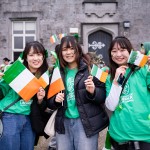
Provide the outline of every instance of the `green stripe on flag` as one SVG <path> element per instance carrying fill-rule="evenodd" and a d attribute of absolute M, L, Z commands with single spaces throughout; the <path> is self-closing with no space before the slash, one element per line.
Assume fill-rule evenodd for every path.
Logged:
<path fill-rule="evenodd" d="M 98 67 L 97 66 L 93 64 L 92 70 L 91 71 L 91 75 L 96 76 L 98 69 Z"/>
<path fill-rule="evenodd" d="M 134 63 L 137 58 L 138 53 L 135 51 L 131 51 L 130 56 L 128 61 L 130 64 L 134 64 Z"/>
<path fill-rule="evenodd" d="M 8 70 L 6 71 L 4 77 L 3 75 L 3 79 L 5 80 L 5 82 L 9 84 L 10 83 L 26 68 L 19 60 L 16 60 Z"/>
<path fill-rule="evenodd" d="M 58 40 L 57 35 L 55 35 L 53 36 L 55 41 L 57 41 Z"/>

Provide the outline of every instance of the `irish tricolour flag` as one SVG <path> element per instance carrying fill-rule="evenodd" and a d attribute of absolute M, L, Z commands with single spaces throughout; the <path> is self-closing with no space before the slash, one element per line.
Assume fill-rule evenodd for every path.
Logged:
<path fill-rule="evenodd" d="M 106 72 L 99 68 L 98 68 L 94 63 L 91 71 L 91 75 L 92 75 L 99 79 L 100 81 L 105 83 L 106 79 L 108 75 L 108 72 Z"/>
<path fill-rule="evenodd" d="M 40 82 L 38 80 L 24 65 L 18 60 L 17 59 L 7 71 L 6 71 L 4 76 L 3 77 L 3 78 L 7 84 L 15 90 L 13 91 L 16 91 L 25 101 L 29 101 L 38 91 L 41 86 Z"/>
<path fill-rule="evenodd" d="M 51 51 L 51 53 L 54 57 L 56 60 L 56 64 L 55 62 L 54 69 L 52 75 L 50 84 L 48 92 L 47 98 L 49 98 L 53 96 L 61 91 L 65 89 L 63 81 L 61 77 L 60 71 L 59 68 L 60 68 L 59 65 L 59 60 L 55 52 L 53 51 Z"/>
<path fill-rule="evenodd" d="M 38 79 L 42 87 L 45 88 L 49 83 L 49 71 L 48 70 Z"/>
<path fill-rule="evenodd" d="M 61 77 L 60 70 L 59 72 L 59 68 L 60 67 L 56 66 L 53 71 L 51 82 L 49 87 L 48 94 L 47 98 L 49 98 L 53 96 L 61 91 L 65 89 L 62 78 Z"/>
<path fill-rule="evenodd" d="M 138 51 L 131 51 L 128 61 L 128 63 L 133 64 L 137 66 L 142 67 L 147 63 L 148 57 L 148 56 L 142 54 Z"/>
<path fill-rule="evenodd" d="M 64 37 L 68 35 L 64 33 L 60 33 L 62 34 L 59 34 L 59 38 L 60 40 Z"/>
<path fill-rule="evenodd" d="M 57 35 L 55 34 L 50 37 L 50 41 L 52 44 L 57 42 L 58 40 Z"/>

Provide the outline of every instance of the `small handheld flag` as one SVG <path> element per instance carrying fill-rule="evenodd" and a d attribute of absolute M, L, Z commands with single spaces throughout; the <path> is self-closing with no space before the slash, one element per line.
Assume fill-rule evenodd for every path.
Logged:
<path fill-rule="evenodd" d="M 43 74 L 39 79 L 38 79 L 42 87 L 45 88 L 49 83 L 49 71 L 48 70 L 44 73 Z"/>
<path fill-rule="evenodd" d="M 60 40 L 64 37 L 68 35 L 65 33 L 61 33 L 60 35 L 59 33 L 59 38 Z"/>
<path fill-rule="evenodd" d="M 128 62 L 128 63 L 133 64 L 137 66 L 142 67 L 147 63 L 148 57 L 149 56 L 144 55 L 137 51 L 134 51 L 132 50 L 129 57 Z"/>
<path fill-rule="evenodd" d="M 57 42 L 58 40 L 58 38 L 56 34 L 52 35 L 50 38 L 50 42 L 53 44 Z"/>
<path fill-rule="evenodd" d="M 54 70 L 53 71 L 51 82 L 49 87 L 48 94 L 47 98 L 49 98 L 53 96 L 61 91 L 65 89 L 62 78 L 61 77 L 61 76 L 58 66 L 55 66 Z"/>
<path fill-rule="evenodd" d="M 99 68 L 98 68 L 94 63 L 91 71 L 91 75 L 95 76 L 97 78 L 102 82 L 105 83 L 106 81 L 107 75 L 108 77 L 108 72 L 106 72 Z"/>
<path fill-rule="evenodd" d="M 59 60 L 56 53 L 53 51 L 51 51 L 51 53 L 54 57 L 56 59 L 56 63 L 55 63 L 53 72 L 50 85 L 49 88 L 47 98 L 49 98 L 53 96 L 61 91 L 65 89 L 63 81 L 61 77 L 61 76 L 59 68 L 60 68 L 59 65 Z"/>
<path fill-rule="evenodd" d="M 2 77 L 9 86 L 13 88 L 25 101 L 29 101 L 38 91 L 41 86 L 40 82 L 38 80 L 24 65 L 18 60 L 16 60 L 11 66 L 8 70 L 5 71 L 5 75 Z"/>

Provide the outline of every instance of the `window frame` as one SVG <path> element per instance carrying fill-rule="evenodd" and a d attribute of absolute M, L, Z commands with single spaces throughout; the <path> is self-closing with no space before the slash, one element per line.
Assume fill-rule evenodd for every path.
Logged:
<path fill-rule="evenodd" d="M 24 50 L 26 43 L 25 39 L 27 38 L 25 37 L 33 37 L 34 38 L 34 42 L 35 41 L 37 37 L 36 36 L 37 33 L 36 20 L 12 20 L 12 57 L 14 61 L 15 56 L 15 52 L 20 52 L 20 53 Z M 15 34 L 13 33 L 14 31 L 14 24 L 15 22 L 19 22 L 23 23 L 23 33 L 19 34 Z M 35 27 L 34 31 L 36 32 L 34 33 L 32 33 L 28 34 L 30 33 L 25 33 L 26 31 L 26 26 L 25 26 L 27 22 L 33 22 Z M 21 48 L 19 49 L 14 47 L 15 45 L 14 41 L 15 43 L 15 37 L 23 37 L 23 48 Z"/>
<path fill-rule="evenodd" d="M 34 37 L 34 40 L 36 40 L 36 21 L 22 21 L 16 20 L 18 21 L 12 21 L 12 48 L 13 52 L 23 51 L 26 44 L 25 42 L 25 38 L 28 37 L 32 37 L 30 36 Z M 21 34 L 15 34 L 13 33 L 14 29 L 13 31 L 14 27 L 14 22 L 22 22 L 23 24 L 23 33 Z M 25 26 L 26 22 L 33 22 L 35 25 L 35 33 L 34 34 L 32 33 L 33 34 L 25 33 L 26 29 L 25 31 Z M 23 37 L 23 48 L 21 49 L 16 49 L 14 46 L 14 38 L 17 37 Z"/>

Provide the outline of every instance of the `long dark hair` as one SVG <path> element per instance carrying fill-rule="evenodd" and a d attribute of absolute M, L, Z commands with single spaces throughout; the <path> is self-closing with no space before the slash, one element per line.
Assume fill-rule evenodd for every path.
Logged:
<path fill-rule="evenodd" d="M 109 64 L 110 70 L 111 80 L 113 80 L 115 76 L 116 69 L 119 67 L 118 64 L 115 63 L 112 59 L 111 52 L 113 48 L 116 43 L 119 45 L 120 45 L 121 48 L 126 49 L 127 49 L 127 50 L 129 53 L 130 55 L 130 53 L 133 48 L 133 47 L 130 41 L 126 37 L 122 36 L 118 36 L 111 42 L 108 52 L 109 52 L 109 56 L 110 66 Z M 132 67 L 132 65 L 129 65 L 129 67 Z"/>
<path fill-rule="evenodd" d="M 69 64 L 63 59 L 62 54 L 62 49 L 64 45 L 68 48 L 70 48 L 70 45 L 74 48 L 76 56 L 76 58 L 75 58 L 77 63 L 77 67 L 79 68 L 80 60 L 83 59 L 83 60 L 87 65 L 88 63 L 88 62 L 84 56 L 82 49 L 80 45 L 77 41 L 74 36 L 66 36 L 61 39 L 61 43 L 59 49 L 60 47 L 59 51 L 59 55 L 60 65 L 63 69 Z"/>
<path fill-rule="evenodd" d="M 47 72 L 48 66 L 48 62 L 47 64 L 46 56 L 47 54 L 45 53 L 47 53 L 43 45 L 37 41 L 35 41 L 27 43 L 23 52 L 23 60 L 24 60 L 23 64 L 29 69 L 28 67 L 27 56 L 29 53 L 32 47 L 34 49 L 34 53 L 42 53 L 43 57 L 44 61 L 43 59 L 43 64 L 41 66 L 38 70 L 37 72 L 38 76 L 41 76 L 46 70 Z"/>

